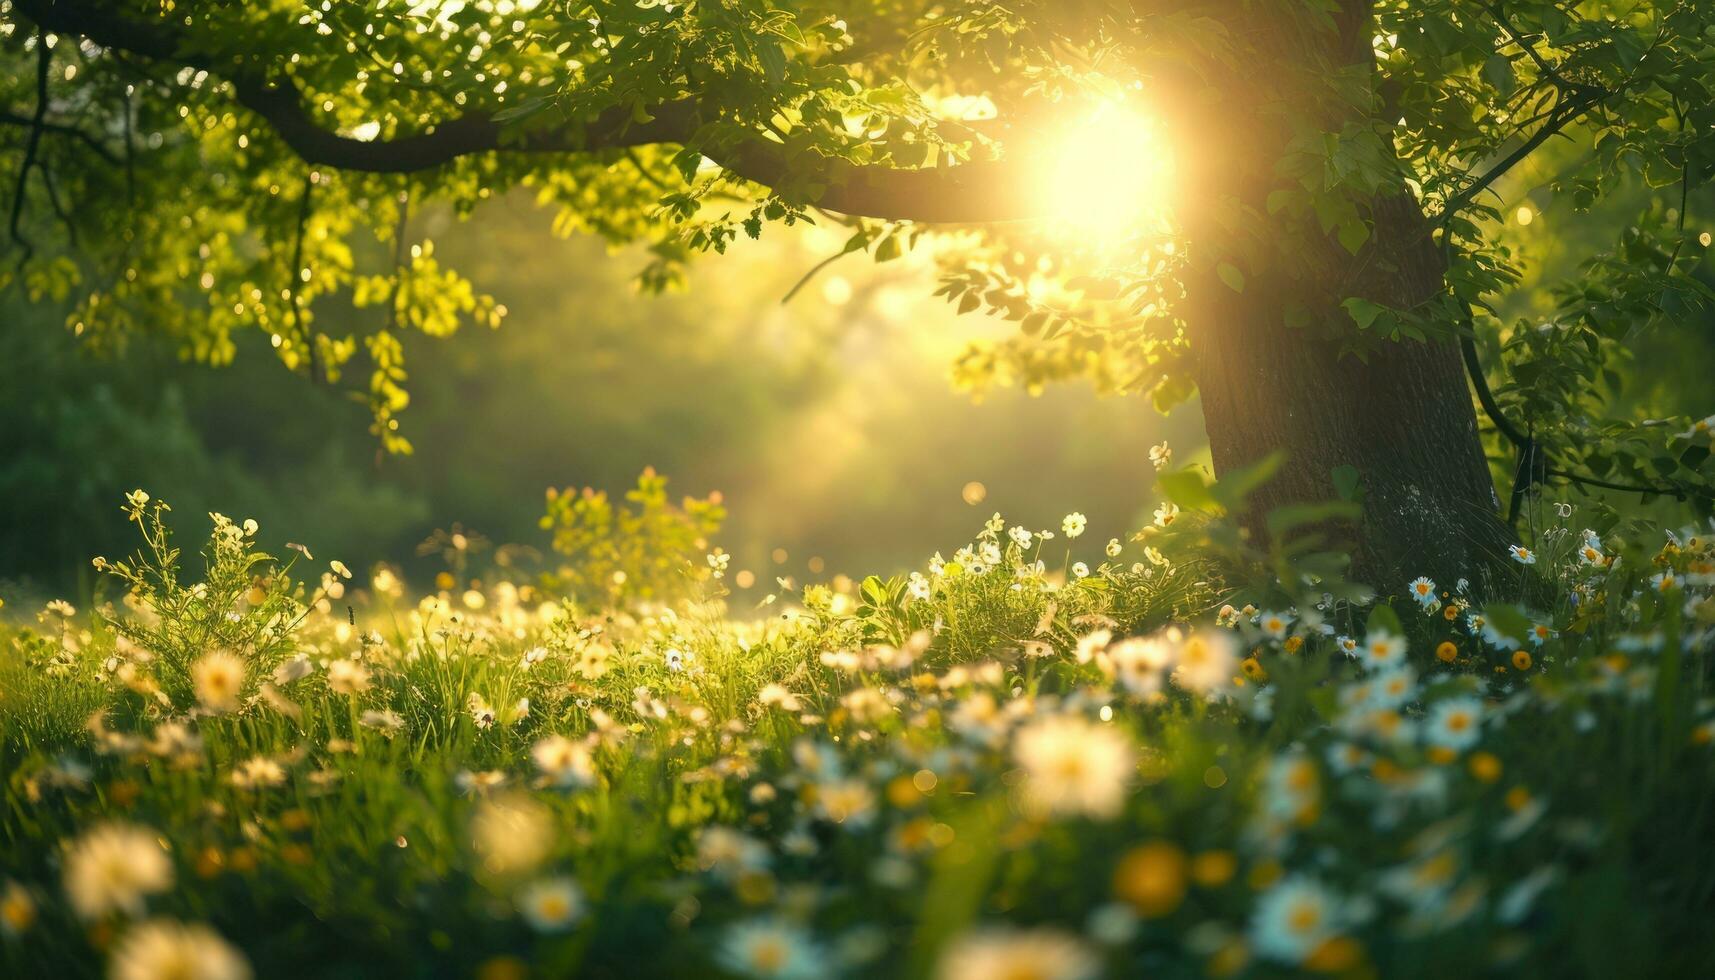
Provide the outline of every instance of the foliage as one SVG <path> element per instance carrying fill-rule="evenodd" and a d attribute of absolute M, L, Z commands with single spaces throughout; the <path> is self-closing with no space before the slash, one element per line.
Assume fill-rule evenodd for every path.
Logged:
<path fill-rule="evenodd" d="M 968 546 L 901 581 L 867 580 L 853 593 L 817 586 L 768 621 L 729 621 L 716 601 L 583 616 L 523 586 L 496 584 L 474 602 L 443 593 L 397 607 L 382 574 L 348 597 L 336 562 L 302 604 L 289 565 L 264 558 L 251 529 L 215 518 L 203 581 L 190 581 L 140 497 L 131 504 L 147 548 L 118 570 L 126 607 L 86 618 L 55 602 L 34 628 L 6 627 L 0 705 L 6 804 L 0 815 L 0 963 L 16 973 L 155 975 L 162 922 L 208 922 L 173 941 L 210 976 L 233 976 L 246 959 L 262 974 L 689 972 L 739 976 L 858 974 L 984 976 L 996 958 L 1067 976 L 1122 972 L 1282 974 L 1301 969 L 1424 977 L 1500 969 L 1689 975 L 1708 969 L 1709 867 L 1688 859 L 1711 833 L 1715 550 L 1705 534 L 1621 524 L 1599 533 L 1560 523 L 1525 553 L 1555 590 L 1548 607 L 1472 606 L 1460 587 L 1414 581 L 1396 603 L 1368 606 L 1262 577 L 1211 586 L 1213 566 L 1115 541 L 1093 569 L 1073 560 L 1082 521 L 1038 533 L 994 518 Z M 240 698 L 195 681 L 192 701 L 153 698 L 207 634 L 209 650 L 234 652 L 246 679 Z M 361 604 L 360 627 L 325 598 Z"/>
<path fill-rule="evenodd" d="M 708 550 L 710 537 L 718 532 L 726 515 L 719 492 L 704 498 L 685 496 L 677 506 L 667 498 L 666 478 L 647 468 L 617 506 L 606 492 L 587 487 L 580 491 L 548 489 L 541 527 L 551 533 L 553 551 L 572 559 L 548 577 L 549 586 L 598 609 L 623 604 L 624 600 L 667 601 L 683 598 L 712 574 L 725 572 L 725 560 L 711 552 L 706 569 L 700 560 Z"/>
<path fill-rule="evenodd" d="M 1416 309 L 1394 309 L 1353 285 L 1336 309 L 1286 309 L 1286 318 L 1362 357 L 1379 343 L 1472 336 L 1505 361 L 1500 408 L 1555 462 L 1546 479 L 1620 481 L 1708 500 L 1708 445 L 1686 422 L 1647 427 L 1615 410 L 1597 382 L 1643 330 L 1710 314 L 1709 246 L 1685 212 L 1715 166 L 1708 4 L 1437 0 L 1173 5 L 1041 2 L 932 5 L 730 2 L 408 5 L 201 4 L 191 13 L 131 2 L 17 0 L 6 11 L 7 161 L 18 174 L 11 231 L 23 259 L 16 278 L 33 296 L 76 296 L 70 326 L 93 346 L 117 347 L 130 332 L 161 331 L 198 361 L 230 361 L 235 331 L 262 330 L 288 367 L 334 379 L 363 351 L 376 433 L 390 450 L 409 448 L 396 417 L 407 401 L 400 335 L 499 322 L 504 306 L 437 261 L 411 220 L 441 202 L 462 213 L 518 184 L 532 187 L 563 229 L 649 244 L 648 287 L 674 284 L 687 257 L 760 234 L 763 224 L 817 222 L 842 228 L 843 249 L 886 261 L 932 237 L 946 267 L 941 290 L 962 311 L 985 310 L 1020 324 L 1015 338 L 971 347 L 956 363 L 957 383 L 975 390 L 1086 375 L 1105 391 L 1145 391 L 1164 410 L 1192 395 L 1184 283 L 1196 275 L 1240 292 L 1260 275 L 1315 276 L 1306 240 L 1328 236 L 1368 268 L 1377 201 L 1407 192 L 1434 226 L 1449 287 Z M 1561 136 L 1585 148 L 1546 188 L 1581 211 L 1620 208 L 1625 235 L 1566 282 L 1549 330 L 1502 323 L 1493 314 L 1524 270 L 1498 193 L 1511 173 Z M 1071 124 L 1118 106 L 1157 119 L 1178 145 L 1171 216 L 1151 208 L 1118 236 L 1087 234 L 1057 196 L 1053 152 Z M 1148 160 L 1106 160 L 1087 212 L 1114 211 Z M 375 316 L 324 334 L 315 310 L 344 292 Z M 928 236 L 931 225 L 971 225 L 952 236 Z M 1616 193 L 1637 173 L 1648 194 Z"/>

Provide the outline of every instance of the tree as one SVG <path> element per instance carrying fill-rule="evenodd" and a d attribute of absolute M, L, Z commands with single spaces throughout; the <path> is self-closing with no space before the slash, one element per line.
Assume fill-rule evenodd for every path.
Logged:
<path fill-rule="evenodd" d="M 507 187 L 530 186 L 568 228 L 653 244 L 645 285 L 666 286 L 686 258 L 777 223 L 841 221 L 852 228 L 846 248 L 886 260 L 942 224 L 965 231 L 943 252 L 943 292 L 964 311 L 984 310 L 1019 321 L 1017 340 L 961 359 L 966 384 L 1088 375 L 1105 389 L 1147 391 L 1162 409 L 1200 394 L 1216 469 L 1227 472 L 1285 454 L 1279 473 L 1256 493 L 1259 514 L 1279 505 L 1362 498 L 1353 548 L 1359 574 L 1385 584 L 1422 571 L 1446 581 L 1488 567 L 1513 539 L 1503 513 L 1550 480 L 1709 501 L 1709 427 L 1598 420 L 1616 360 L 1641 332 L 1710 307 L 1702 240 L 1685 227 L 1686 204 L 1715 168 L 1715 14 L 1707 3 L 1414 0 L 1019 0 L 1010 4 L 723 0 L 431 4 L 126 2 L 122 0 L 12 0 L 6 40 L 12 235 L 25 288 L 79 298 L 70 326 L 100 346 L 141 328 L 174 333 L 191 356 L 221 363 L 237 329 L 267 330 L 287 366 L 334 383 L 363 348 L 378 437 L 404 451 L 396 414 L 407 404 L 398 332 L 449 333 L 465 321 L 498 323 L 505 310 L 410 240 L 411 211 L 439 203 L 466 211 Z M 1547 328 L 1498 322 L 1491 305 L 1518 276 L 1495 190 L 1509 172 L 1556 136 L 1589 146 L 1550 186 L 1593 208 L 1621 176 L 1638 171 L 1678 205 L 1646 212 L 1611 253 L 1588 262 Z M 377 307 L 373 332 L 333 338 L 317 331 L 313 301 L 347 289 L 357 305 Z M 1492 391 L 1480 358 L 1500 340 L 1528 372 Z M 1470 387 L 1485 413 L 1510 501 L 1499 501 Z M 1120 235 L 1090 233 L 1079 208 L 1127 222 Z M 55 225 L 23 220 L 29 207 L 59 216 L 54 247 L 37 247 Z M 1165 133 L 1175 173 L 1166 180 L 1150 136 Z"/>

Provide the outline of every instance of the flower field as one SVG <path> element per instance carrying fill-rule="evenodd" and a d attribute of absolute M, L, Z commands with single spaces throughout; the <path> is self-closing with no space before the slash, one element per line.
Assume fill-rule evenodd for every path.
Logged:
<path fill-rule="evenodd" d="M 162 504 L 138 492 L 126 504 L 144 544 L 133 558 L 95 561 L 108 583 L 91 610 L 56 601 L 5 630 L 0 658 L 0 975 L 122 978 L 631 976 L 1049 978 L 1184 976 L 1710 975 L 1715 956 L 1707 925 L 1715 905 L 1715 703 L 1710 690 L 1715 548 L 1706 534 L 1619 525 L 1597 534 L 1565 519 L 1504 561 L 1520 576 L 1476 602 L 1469 583 L 1392 583 L 1393 601 L 1311 573 L 1272 577 L 1221 556 L 1222 520 L 1163 507 L 1152 535 L 1090 544 L 1080 514 L 1045 532 L 989 521 L 972 543 L 906 577 L 781 589 L 750 610 L 723 590 L 724 558 L 673 521 L 631 523 L 628 534 L 661 550 L 593 566 L 591 533 L 560 575 L 501 577 L 454 562 L 434 594 L 410 596 L 391 569 L 355 570 L 218 515 L 198 558 L 173 543 Z M 561 534 L 595 526 L 560 500 Z"/>

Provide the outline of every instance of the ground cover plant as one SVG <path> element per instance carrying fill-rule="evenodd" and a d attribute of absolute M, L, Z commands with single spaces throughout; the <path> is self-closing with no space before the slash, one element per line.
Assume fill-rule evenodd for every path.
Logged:
<path fill-rule="evenodd" d="M 597 600 L 464 566 L 434 594 L 410 597 L 385 565 L 365 575 L 216 513 L 198 559 L 170 537 L 164 503 L 139 490 L 124 505 L 143 542 L 134 557 L 94 560 L 115 585 L 92 612 L 52 601 L 32 625 L 8 627 L 0 670 L 4 959 L 10 974 L 141 977 L 602 975 L 1084 977 L 1106 974 L 1445 976 L 1459 971 L 1693 976 L 1715 963 L 1706 930 L 1715 866 L 1700 857 L 1715 826 L 1715 701 L 1709 689 L 1715 546 L 1704 530 L 1583 529 L 1570 505 L 1533 546 L 1512 549 L 1517 594 L 1475 603 L 1465 582 L 1410 581 L 1389 601 L 1325 575 L 1309 547 L 1255 551 L 1218 510 L 1161 505 L 1155 524 L 1130 540 L 1090 541 L 1076 512 L 1054 529 L 1025 529 L 995 515 L 970 542 L 905 577 L 780 590 L 751 618 L 723 606 L 724 553 L 691 534 L 711 517 L 654 500 L 622 508 L 659 558 Z M 554 505 L 559 534 L 581 519 Z"/>

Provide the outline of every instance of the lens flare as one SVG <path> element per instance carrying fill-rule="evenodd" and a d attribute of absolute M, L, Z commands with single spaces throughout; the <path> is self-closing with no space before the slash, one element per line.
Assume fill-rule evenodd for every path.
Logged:
<path fill-rule="evenodd" d="M 1160 122 L 1130 106 L 1109 102 L 1069 125 L 1048 151 L 1043 172 L 1044 193 L 1054 222 L 1073 233 L 1108 243 L 1140 234 L 1161 232 L 1170 210 L 1174 186 L 1174 163 L 1170 147 Z"/>

